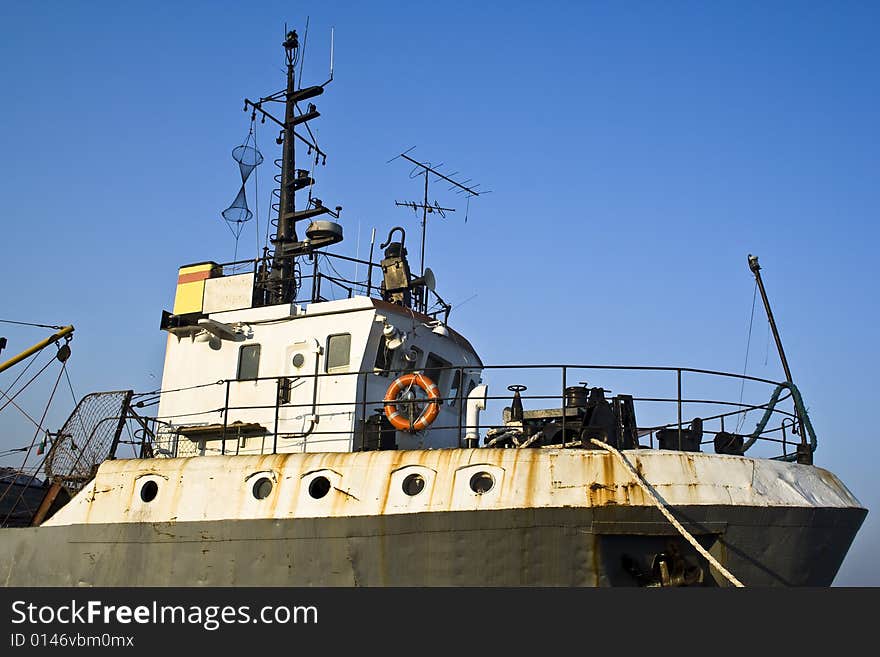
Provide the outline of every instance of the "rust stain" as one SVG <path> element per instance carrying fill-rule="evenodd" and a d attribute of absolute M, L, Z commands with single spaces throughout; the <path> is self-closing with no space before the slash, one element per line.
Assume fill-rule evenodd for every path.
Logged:
<path fill-rule="evenodd" d="M 538 468 L 535 459 L 529 458 L 526 464 L 526 470 L 525 493 L 523 503 L 529 507 L 533 506 L 534 500 L 534 496 L 537 491 Z M 514 504 L 517 500 L 513 500 Z"/>
<path fill-rule="evenodd" d="M 591 506 L 601 506 L 614 504 L 618 504 L 618 487 L 606 478 L 605 481 L 596 481 L 588 486 L 588 498 Z"/>
<path fill-rule="evenodd" d="M 280 500 L 280 495 L 279 474 L 273 469 L 271 472 L 271 478 L 273 482 L 273 487 L 270 495 L 267 501 L 266 512 L 264 515 L 273 518 L 278 516 L 277 507 Z"/>
<path fill-rule="evenodd" d="M 637 457 L 632 461 L 634 469 L 638 474 L 641 478 L 645 479 L 645 475 L 643 469 L 643 464 L 640 458 Z"/>
<path fill-rule="evenodd" d="M 601 475 L 599 479 L 602 483 L 607 484 L 615 480 L 615 469 L 611 454 L 604 451 L 600 453 L 595 452 L 590 455 L 594 458 L 599 458 L 600 460 Z"/>
<path fill-rule="evenodd" d="M 329 493 L 328 491 L 328 496 L 332 496 L 329 513 L 326 515 L 333 516 L 342 515 L 342 508 L 349 499 L 344 495 L 335 494 L 333 491 L 344 492 L 334 484 L 331 478 L 331 488 Z M 339 480 L 341 485 L 343 480 L 340 476 Z"/>
<path fill-rule="evenodd" d="M 114 489 L 114 487 L 110 487 L 98 489 L 97 486 L 97 481 L 96 484 L 90 491 L 87 499 L 90 503 L 95 501 L 97 495 L 105 493 L 110 492 Z"/>
<path fill-rule="evenodd" d="M 515 501 L 518 492 L 525 497 L 530 497 L 530 492 L 527 486 L 524 490 L 519 484 L 519 474 L 521 462 L 519 458 L 515 458 L 510 466 L 510 471 L 507 477 L 505 477 L 501 493 L 501 499 L 507 499 Z M 528 473 L 524 476 L 528 479 Z"/>
<path fill-rule="evenodd" d="M 178 538 L 175 534 L 159 529 L 159 523 L 152 522 L 154 523 L 150 523 L 155 533 L 162 536 L 166 536 L 172 538 Z"/>
<path fill-rule="evenodd" d="M 177 472 L 177 481 L 175 486 L 172 486 L 172 493 L 170 499 L 165 503 L 164 507 L 169 515 L 181 508 L 181 499 L 184 495 L 184 473 L 186 469 L 191 463 L 191 459 L 187 459 L 180 463 Z M 162 491 L 160 490 L 159 495 L 162 496 Z M 158 510 L 151 513 L 156 514 Z"/>
<path fill-rule="evenodd" d="M 134 496 L 137 479 L 135 479 L 134 485 L 128 487 L 128 494 L 127 498 L 125 512 L 130 511 L 133 505 L 134 500 Z"/>
<path fill-rule="evenodd" d="M 391 487 L 394 479 L 393 473 L 389 473 L 389 475 L 386 479 L 385 485 L 380 488 L 378 501 L 378 510 L 380 514 L 385 514 Z"/>
<path fill-rule="evenodd" d="M 556 462 L 558 458 L 558 454 L 554 453 L 550 453 L 548 459 L 549 463 L 550 485 L 552 487 L 556 485 L 557 481 L 555 477 L 555 468 Z"/>

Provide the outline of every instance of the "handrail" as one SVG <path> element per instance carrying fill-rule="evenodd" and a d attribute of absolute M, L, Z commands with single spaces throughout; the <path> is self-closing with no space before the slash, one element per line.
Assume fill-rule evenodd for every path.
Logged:
<path fill-rule="evenodd" d="M 431 428 L 458 432 L 458 445 L 462 444 L 466 391 L 462 389 L 467 375 L 522 371 L 526 373 L 557 370 L 562 373 L 562 389 L 552 394 L 522 394 L 523 401 L 543 402 L 542 409 L 555 402 L 566 408 L 566 382 L 577 378 L 571 373 L 580 370 L 635 372 L 669 372 L 675 375 L 676 394 L 672 396 L 640 395 L 633 389 L 632 400 L 643 410 L 646 404 L 677 404 L 676 419 L 660 424 L 636 426 L 639 437 L 650 434 L 650 446 L 654 448 L 654 432 L 677 427 L 682 434 L 686 429 L 683 408 L 688 405 L 725 406 L 732 409 L 701 415 L 702 422 L 719 421 L 720 430 L 704 426 L 705 437 L 724 432 L 724 419 L 757 410 L 765 410 L 762 419 L 755 431 L 748 435 L 743 452 L 760 439 L 769 445 L 782 443 L 783 455 L 775 458 L 789 459 L 785 446 L 793 444 L 785 434 L 785 425 L 768 429 L 768 423 L 774 415 L 790 422 L 799 419 L 809 431 L 814 451 L 816 444 L 815 432 L 809 421 L 799 392 L 792 386 L 765 378 L 698 368 L 654 365 L 614 365 L 594 364 L 566 365 L 548 364 L 460 365 L 431 368 L 437 372 L 458 371 L 459 387 L 440 401 L 454 407 L 456 412 L 441 424 L 435 422 Z M 305 433 L 290 431 L 279 423 L 281 411 L 288 414 L 284 422 L 301 417 L 328 417 L 327 411 L 353 413 L 363 427 L 369 417 L 384 406 L 384 399 L 372 399 L 367 390 L 367 375 L 397 376 L 398 371 L 384 371 L 373 369 L 326 373 L 318 371 L 288 376 L 266 376 L 243 380 L 224 379 L 182 389 L 153 392 L 152 395 L 168 395 L 201 387 L 223 386 L 224 394 L 217 407 L 196 406 L 176 415 L 156 417 L 167 437 L 176 427 L 210 426 L 210 416 L 221 413 L 224 437 L 227 433 L 231 413 L 238 411 L 265 412 L 264 419 L 259 421 L 266 430 L 267 448 L 277 453 L 279 438 L 309 438 L 309 444 L 360 431 L 367 437 L 364 429 L 350 428 L 342 432 L 313 422 Z M 685 396 L 681 379 L 686 374 L 704 375 L 751 381 L 774 386 L 774 393 L 768 403 L 747 403 L 714 398 L 704 395 Z M 280 401 L 279 392 L 285 379 L 291 382 L 313 380 L 315 392 L 322 377 L 366 377 L 358 387 L 357 399 L 330 401 Z M 264 387 L 265 403 L 236 404 L 238 386 L 272 381 L 276 385 Z M 779 403 L 794 396 L 795 413 L 778 408 Z M 478 429 L 502 428 L 505 422 L 494 424 L 480 421 Z M 512 399 L 506 395 L 486 396 L 487 401 L 502 402 Z M 563 412 L 558 420 L 565 435 L 567 413 Z M 542 375 L 541 386 L 555 386 Z M 782 430 L 782 440 L 768 435 Z M 220 450 L 225 453 L 225 438 Z M 294 415 L 301 409 L 305 415 Z"/>
<path fill-rule="evenodd" d="M 373 284 L 373 271 L 378 268 L 381 272 L 381 264 L 370 261 L 316 249 L 311 255 L 311 274 L 297 276 L 298 287 L 302 294 L 293 303 L 317 303 L 328 300 L 321 293 L 321 282 L 326 279 L 345 290 L 350 299 L 356 290 L 368 297 L 382 299 L 381 286 Z M 366 266 L 366 280 L 354 280 L 346 278 L 337 272 L 337 276 L 333 276 L 320 270 L 319 263 L 319 256 L 325 257 L 333 270 L 332 261 L 337 260 Z M 436 291 L 425 288 L 426 292 L 422 308 L 415 309 L 436 319 L 440 315 L 444 315 L 444 322 L 447 321 L 452 308 Z M 267 264 L 271 258 L 266 256 L 221 263 L 217 263 L 217 267 L 237 274 L 246 266 L 252 266 L 256 285 L 261 263 Z M 428 297 L 430 293 L 435 299 L 431 306 L 439 305 L 438 310 L 428 311 Z M 308 291 L 302 281 L 311 281 Z"/>

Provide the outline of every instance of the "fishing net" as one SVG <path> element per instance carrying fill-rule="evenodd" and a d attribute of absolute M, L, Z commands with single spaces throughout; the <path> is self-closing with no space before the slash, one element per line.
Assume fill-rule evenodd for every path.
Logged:
<path fill-rule="evenodd" d="M 131 397 L 133 391 L 114 391 L 108 392 L 92 393 L 83 397 L 60 431 L 46 460 L 45 469 L 49 480 L 59 480 L 72 495 L 93 478 L 99 464 L 114 456 Z"/>
<path fill-rule="evenodd" d="M 263 162 L 263 157 L 258 149 L 250 144 L 253 134 L 253 127 L 245 143 L 236 147 L 232 151 L 232 157 L 238 163 L 241 180 L 241 186 L 232 204 L 221 213 L 237 241 L 241 233 L 244 224 L 253 217 L 253 213 L 248 207 L 246 195 L 246 183 L 253 170 Z"/>

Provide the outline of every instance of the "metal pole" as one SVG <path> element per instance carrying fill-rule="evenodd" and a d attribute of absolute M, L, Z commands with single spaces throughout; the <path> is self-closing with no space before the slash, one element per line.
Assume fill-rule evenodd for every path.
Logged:
<path fill-rule="evenodd" d="M 373 228 L 371 234 L 371 240 L 369 256 L 368 272 L 367 283 L 367 297 L 371 296 L 372 271 L 373 265 L 373 256 L 375 241 L 375 228 Z"/>
<path fill-rule="evenodd" d="M 793 383 L 792 375 L 784 352 L 781 340 L 768 299 L 760 273 L 760 266 L 758 262 L 758 257 L 749 254 L 748 258 L 749 266 L 756 279 L 768 319 L 776 344 L 786 377 L 786 380 Z"/>
<path fill-rule="evenodd" d="M 427 169 L 425 171 L 424 198 L 423 209 L 421 244 L 420 265 L 420 276 L 424 276 L 425 267 L 424 264 L 424 258 L 426 234 L 428 195 L 429 173 Z"/>
<path fill-rule="evenodd" d="M 70 325 L 60 329 L 51 336 L 27 349 L 10 359 L 0 365 L 0 372 L 2 372 L 61 338 L 69 335 L 74 331 L 74 327 Z"/>
<path fill-rule="evenodd" d="M 274 420 L 273 441 L 273 454 L 277 454 L 278 427 L 279 421 L 279 411 L 281 396 L 281 377 L 276 380 L 276 389 L 275 412 Z"/>
<path fill-rule="evenodd" d="M 778 330 L 769 302 L 760 272 L 760 267 L 757 256 L 749 254 L 748 261 L 750 269 L 754 275 L 760 292 L 767 316 L 774 338 L 784 371 L 787 382 L 793 383 L 793 378 L 784 351 Z M 796 403 L 795 409 L 800 427 L 801 441 L 801 445 L 806 446 L 807 440 L 804 422 Z"/>
<path fill-rule="evenodd" d="M 318 299 L 319 289 L 319 270 L 318 255 L 313 253 L 311 256 L 313 259 L 312 288 L 312 296 L 311 300 L 314 304 Z"/>
<path fill-rule="evenodd" d="M 565 392 L 567 381 L 567 366 L 562 366 L 562 416 L 562 446 L 564 449 L 566 442 L 566 418 L 567 416 L 565 402 Z"/>
<path fill-rule="evenodd" d="M 462 441 L 463 411 L 464 400 L 463 395 L 464 380 L 463 369 L 460 368 L 457 370 L 458 374 L 459 384 L 456 393 L 457 397 L 456 401 L 458 410 L 458 447 L 462 448 Z"/>
<path fill-rule="evenodd" d="M 226 380 L 225 400 L 224 407 L 224 418 L 222 434 L 221 454 L 225 455 L 226 438 L 228 418 L 230 386 L 230 381 Z"/>
<path fill-rule="evenodd" d="M 682 450 L 682 376 L 682 372 L 679 367 L 677 370 L 677 402 L 678 424 L 678 449 Z"/>
<path fill-rule="evenodd" d="M 367 413 L 366 414 L 367 394 L 367 388 L 369 381 L 369 374 L 365 373 L 356 377 L 361 380 L 362 386 L 361 405 L 361 451 L 366 451 Z M 380 422 L 377 430 L 379 434 L 377 448 L 377 450 L 381 449 L 381 438 L 382 432 Z"/>

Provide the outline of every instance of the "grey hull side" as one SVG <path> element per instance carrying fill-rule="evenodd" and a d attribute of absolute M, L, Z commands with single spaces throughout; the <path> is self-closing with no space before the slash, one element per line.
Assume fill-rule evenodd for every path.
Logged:
<path fill-rule="evenodd" d="M 593 508 L 548 508 L 324 518 L 233 520 L 201 522 L 90 524 L 0 530 L 0 583 L 13 586 L 633 586 L 637 579 L 621 565 L 627 557 L 647 571 L 652 557 L 674 545 L 691 562 L 705 568 L 704 586 L 727 584 L 670 525 L 655 508 L 612 506 Z M 694 506 L 676 508 L 675 513 L 708 551 L 748 586 L 829 586 L 867 512 L 858 508 L 831 508 Z"/>

